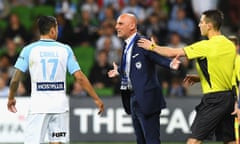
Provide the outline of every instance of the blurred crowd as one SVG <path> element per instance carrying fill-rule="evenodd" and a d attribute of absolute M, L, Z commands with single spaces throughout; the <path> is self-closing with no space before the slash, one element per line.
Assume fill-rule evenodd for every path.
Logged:
<path fill-rule="evenodd" d="M 0 0 L 0 21 L 4 21 L 8 24 L 4 28 L 0 27 L 0 96 L 7 96 L 9 83 L 13 70 L 13 66 L 21 50 L 25 45 L 37 40 L 39 36 L 36 27 L 34 23 L 35 19 L 32 19 L 33 23 L 29 29 L 21 22 L 21 17 L 10 10 L 16 7 L 29 7 L 33 8 L 41 5 L 46 6 L 50 6 L 53 10 L 53 14 L 57 19 L 59 26 L 59 30 L 58 41 L 68 44 L 74 49 L 81 48 L 81 46 L 87 46 L 93 48 L 95 53 L 94 63 L 91 67 L 89 74 L 87 74 L 95 89 L 109 88 L 113 89 L 113 95 L 119 95 L 119 79 L 109 79 L 107 76 L 107 71 L 112 68 L 113 61 L 119 64 L 121 58 L 122 42 L 116 35 L 115 30 L 115 25 L 116 19 L 119 14 L 127 12 L 135 14 L 138 19 L 138 32 L 149 37 L 153 36 L 156 42 L 161 45 L 167 45 L 173 47 L 182 47 L 203 38 L 199 35 L 198 22 L 199 18 L 202 12 L 209 9 L 219 9 L 223 11 L 225 15 L 225 19 L 224 24 L 230 33 L 238 36 L 240 31 L 240 1 L 238 0 L 147 0 L 56 0 Z M 182 80 L 187 73 L 194 68 L 193 63 L 182 58 L 182 63 L 179 71 L 175 71 L 158 68 L 159 80 L 163 87 L 165 96 L 188 96 L 187 89 L 182 84 Z M 22 96 L 30 95 L 30 77 L 24 77 L 18 89 L 17 95 Z M 77 83 L 72 82 L 67 93 L 74 96 L 88 96 Z"/>

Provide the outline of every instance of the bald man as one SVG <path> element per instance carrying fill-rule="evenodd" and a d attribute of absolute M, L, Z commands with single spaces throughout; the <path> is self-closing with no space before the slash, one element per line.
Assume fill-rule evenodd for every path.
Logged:
<path fill-rule="evenodd" d="M 178 69 L 179 65 L 179 61 L 176 59 L 172 60 L 168 59 L 150 51 L 145 50 L 137 46 L 137 41 L 142 37 L 144 37 L 137 33 L 137 20 L 135 16 L 128 13 L 124 13 L 118 17 L 117 22 L 115 27 L 117 32 L 118 37 L 124 40 L 125 44 L 123 49 L 121 63 L 118 67 L 114 62 L 113 69 L 108 72 L 108 76 L 111 78 L 117 76 L 121 76 L 121 93 L 123 105 L 125 110 L 127 114 L 131 114 L 132 118 L 133 126 L 135 131 L 137 142 L 139 144 L 160 144 L 160 114 L 162 109 L 166 107 L 166 103 L 162 94 L 162 89 L 158 80 L 157 75 L 156 68 L 156 64 L 168 68 Z"/>

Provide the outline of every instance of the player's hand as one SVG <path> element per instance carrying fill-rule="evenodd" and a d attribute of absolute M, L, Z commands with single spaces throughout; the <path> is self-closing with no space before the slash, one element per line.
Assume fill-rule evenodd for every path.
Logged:
<path fill-rule="evenodd" d="M 115 76 L 119 75 L 118 70 L 117 71 L 118 67 L 117 65 L 114 61 L 113 64 L 113 69 L 108 72 L 108 77 L 110 78 L 117 77 Z"/>
<path fill-rule="evenodd" d="M 104 111 L 104 105 L 101 99 L 97 99 L 96 101 L 95 99 L 95 103 L 99 109 L 98 115 L 99 113 L 99 115 L 103 113 Z"/>
<path fill-rule="evenodd" d="M 16 101 L 14 97 L 13 99 L 8 99 L 8 101 L 7 106 L 9 111 L 15 113 L 17 112 L 17 110 L 15 106 L 16 105 Z"/>

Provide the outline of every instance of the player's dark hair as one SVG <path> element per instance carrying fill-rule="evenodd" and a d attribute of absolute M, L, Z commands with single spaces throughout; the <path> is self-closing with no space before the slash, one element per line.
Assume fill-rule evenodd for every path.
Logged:
<path fill-rule="evenodd" d="M 205 15 L 205 18 L 206 22 L 209 22 L 213 24 L 213 28 L 216 30 L 220 30 L 221 24 L 222 26 L 222 22 L 224 18 L 224 17 L 223 13 L 219 10 L 208 10 L 204 12 L 203 11 L 203 15 Z"/>
<path fill-rule="evenodd" d="M 37 21 L 38 27 L 40 34 L 40 35 L 44 35 L 49 33 L 51 28 L 54 27 L 58 26 L 57 25 L 57 21 L 55 17 L 51 16 L 40 16 Z"/>

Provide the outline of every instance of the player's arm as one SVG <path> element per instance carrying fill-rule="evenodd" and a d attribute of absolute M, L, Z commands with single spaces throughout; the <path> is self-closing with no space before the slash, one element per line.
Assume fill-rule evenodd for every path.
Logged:
<path fill-rule="evenodd" d="M 151 41 L 147 39 L 143 38 L 141 38 L 140 40 L 139 38 L 137 45 L 138 43 L 138 46 L 147 50 L 150 50 L 159 54 L 163 56 L 170 57 L 170 58 L 182 56 L 185 56 L 185 52 L 184 52 L 183 48 L 174 48 L 166 47 L 158 46 L 153 40 Z"/>
<path fill-rule="evenodd" d="M 23 72 L 18 69 L 15 69 L 15 71 L 10 83 L 10 86 L 8 98 L 8 102 L 7 107 L 8 105 L 8 110 L 15 113 L 16 112 L 17 112 L 15 105 L 16 104 L 15 95 L 18 88 L 19 82 L 22 76 L 23 76 Z"/>
<path fill-rule="evenodd" d="M 77 82 L 81 83 L 80 84 L 83 88 L 93 99 L 96 105 L 98 106 L 99 110 L 99 114 L 103 112 L 104 110 L 104 105 L 102 101 L 98 96 L 95 91 L 93 87 L 85 75 L 79 70 L 75 72 L 73 73 L 75 74 L 73 74 Z"/>
<path fill-rule="evenodd" d="M 21 77 L 23 77 L 23 72 L 19 71 L 21 70 L 15 69 L 15 71 L 10 83 L 10 89 L 8 99 L 13 99 L 18 88 L 18 87 Z"/>

